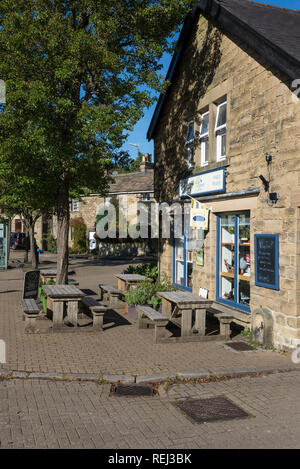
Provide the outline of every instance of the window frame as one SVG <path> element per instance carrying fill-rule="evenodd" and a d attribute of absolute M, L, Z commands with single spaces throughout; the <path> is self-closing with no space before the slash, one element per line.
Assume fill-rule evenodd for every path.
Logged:
<path fill-rule="evenodd" d="M 77 199 L 72 199 L 72 212 L 79 212 L 79 200 Z"/>
<path fill-rule="evenodd" d="M 194 142 L 195 136 L 195 124 L 194 120 L 188 121 L 187 130 L 185 142 L 185 146 L 187 149 L 187 157 L 188 169 L 192 169 L 194 166 L 194 152 L 192 147 Z M 193 138 L 188 140 L 189 132 L 190 134 L 190 128 L 192 124 L 193 126 Z"/>
<path fill-rule="evenodd" d="M 232 212 L 221 212 L 216 214 L 217 218 L 216 247 L 216 301 L 223 304 L 239 310 L 249 314 L 251 313 L 251 283 L 249 283 L 250 287 L 250 301 L 249 305 L 242 304 L 238 300 L 238 294 L 239 288 L 238 284 L 240 279 L 239 278 L 239 263 L 235 261 L 234 272 L 234 300 L 229 300 L 225 299 L 220 295 L 221 279 L 222 246 L 221 244 L 222 240 L 221 231 L 221 217 L 225 215 L 229 215 L 233 216 L 235 220 L 234 222 L 235 226 L 234 237 L 234 256 L 235 260 L 239 259 L 239 247 L 240 249 L 238 226 L 240 217 L 245 214 L 249 214 L 250 224 L 249 226 L 251 227 L 251 213 L 248 209 L 244 211 Z M 253 273 L 253 259 L 250 265 L 251 265 L 251 270 Z"/>
<path fill-rule="evenodd" d="M 209 130 L 210 116 L 210 112 L 209 110 L 205 112 L 204 112 L 201 117 L 202 118 L 200 126 L 199 135 L 199 139 L 201 146 L 201 166 L 203 167 L 208 165 L 209 161 L 209 147 L 207 153 L 206 150 L 206 145 L 207 141 L 209 146 Z M 203 121 L 205 116 L 208 116 L 208 131 L 203 133 L 202 134 L 202 129 Z"/>
<path fill-rule="evenodd" d="M 185 144 L 187 146 L 194 142 L 195 134 L 195 126 L 194 119 L 190 121 L 189 120 L 187 127 L 187 131 L 186 135 Z M 189 133 L 191 132 L 189 132 L 191 124 L 193 125 L 193 138 L 189 140 L 188 139 Z"/>
<path fill-rule="evenodd" d="M 227 138 L 227 99 L 224 101 L 220 102 L 217 106 L 217 112 L 215 126 L 216 149 L 216 160 L 217 162 L 225 160 L 227 156 L 226 155 L 226 147 L 225 150 L 225 155 L 221 154 L 222 143 L 222 139 L 225 134 L 225 138 Z M 226 120 L 225 124 L 218 126 L 218 121 L 220 113 L 220 109 L 224 106 L 226 106 Z"/>

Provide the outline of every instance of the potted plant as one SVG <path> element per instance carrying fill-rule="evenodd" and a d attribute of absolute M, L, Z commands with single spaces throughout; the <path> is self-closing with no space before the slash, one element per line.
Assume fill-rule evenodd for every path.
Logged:
<path fill-rule="evenodd" d="M 43 305 L 43 309 L 44 313 L 47 313 L 47 297 L 44 293 L 42 289 L 42 286 L 40 286 L 39 289 L 39 295 L 40 301 L 41 301 Z M 46 285 L 54 285 L 55 283 L 55 281 L 53 280 L 48 280 L 46 283 Z"/>
<path fill-rule="evenodd" d="M 148 305 L 152 307 L 158 311 L 162 302 L 162 299 L 156 295 L 157 292 L 162 291 L 174 291 L 179 289 L 173 285 L 165 275 L 163 276 L 159 277 L 154 281 L 146 280 L 140 283 L 138 287 L 133 287 L 125 293 L 125 300 L 128 306 L 127 310 L 130 315 L 137 317 L 138 313 L 135 307 L 137 304 L 144 305 Z"/>

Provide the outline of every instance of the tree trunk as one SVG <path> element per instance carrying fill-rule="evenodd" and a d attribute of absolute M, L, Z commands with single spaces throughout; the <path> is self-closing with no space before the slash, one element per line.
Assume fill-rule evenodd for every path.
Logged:
<path fill-rule="evenodd" d="M 31 259 L 32 269 L 34 270 L 38 269 L 38 260 L 36 250 L 35 240 L 34 233 L 35 222 L 33 220 L 30 224 L 29 229 L 30 247 L 31 255 Z"/>
<path fill-rule="evenodd" d="M 29 255 L 29 243 L 30 245 L 29 236 L 29 232 L 27 227 L 25 227 L 25 232 L 26 236 L 25 241 L 25 248 L 24 259 L 24 263 L 28 263 Z"/>
<path fill-rule="evenodd" d="M 69 226 L 69 195 L 68 190 L 64 190 L 66 191 L 60 195 L 58 200 L 57 211 L 57 269 L 56 284 L 68 284 L 68 272 L 69 252 L 68 248 Z"/>

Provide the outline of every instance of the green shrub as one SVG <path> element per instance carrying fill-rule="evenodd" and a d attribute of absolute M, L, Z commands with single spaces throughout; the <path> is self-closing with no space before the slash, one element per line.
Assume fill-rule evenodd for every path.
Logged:
<path fill-rule="evenodd" d="M 140 283 L 138 287 L 132 287 L 125 295 L 125 300 L 129 305 L 146 304 L 151 304 L 155 310 L 162 303 L 162 299 L 157 296 L 156 293 L 162 291 L 175 291 L 179 289 L 172 284 L 166 275 L 163 275 L 154 281 L 146 280 Z"/>
<path fill-rule="evenodd" d="M 55 238 L 50 234 L 44 234 L 41 239 L 47 243 L 47 249 L 53 253 L 57 253 L 57 239 Z"/>
<path fill-rule="evenodd" d="M 156 281 L 158 277 L 158 268 L 157 263 L 152 263 L 150 264 L 142 264 L 135 266 L 131 265 L 122 273 L 129 274 L 136 274 L 143 275 L 152 279 Z"/>
<path fill-rule="evenodd" d="M 74 239 L 73 246 L 73 250 L 79 253 L 86 252 L 86 225 L 84 224 L 77 224 L 72 228 L 74 229 L 73 233 Z"/>

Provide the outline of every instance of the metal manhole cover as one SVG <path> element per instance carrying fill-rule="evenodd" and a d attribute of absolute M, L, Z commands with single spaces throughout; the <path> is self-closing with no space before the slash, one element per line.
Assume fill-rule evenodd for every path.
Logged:
<path fill-rule="evenodd" d="M 199 399 L 200 400 L 185 401 L 181 403 L 175 403 L 185 414 L 196 422 L 199 423 L 209 422 L 221 420 L 229 420 L 239 418 L 245 418 L 249 416 L 246 412 L 233 403 L 228 399 L 224 397 L 213 397 L 215 398 Z"/>
<path fill-rule="evenodd" d="M 245 342 L 228 342 L 230 343 L 225 343 L 226 346 L 230 347 L 236 351 L 252 351 L 256 349 L 254 347 L 250 345 Z"/>
<path fill-rule="evenodd" d="M 151 396 L 155 395 L 155 390 L 152 386 L 144 385 L 114 385 L 112 388 L 112 392 L 117 395 L 122 396 Z"/>

